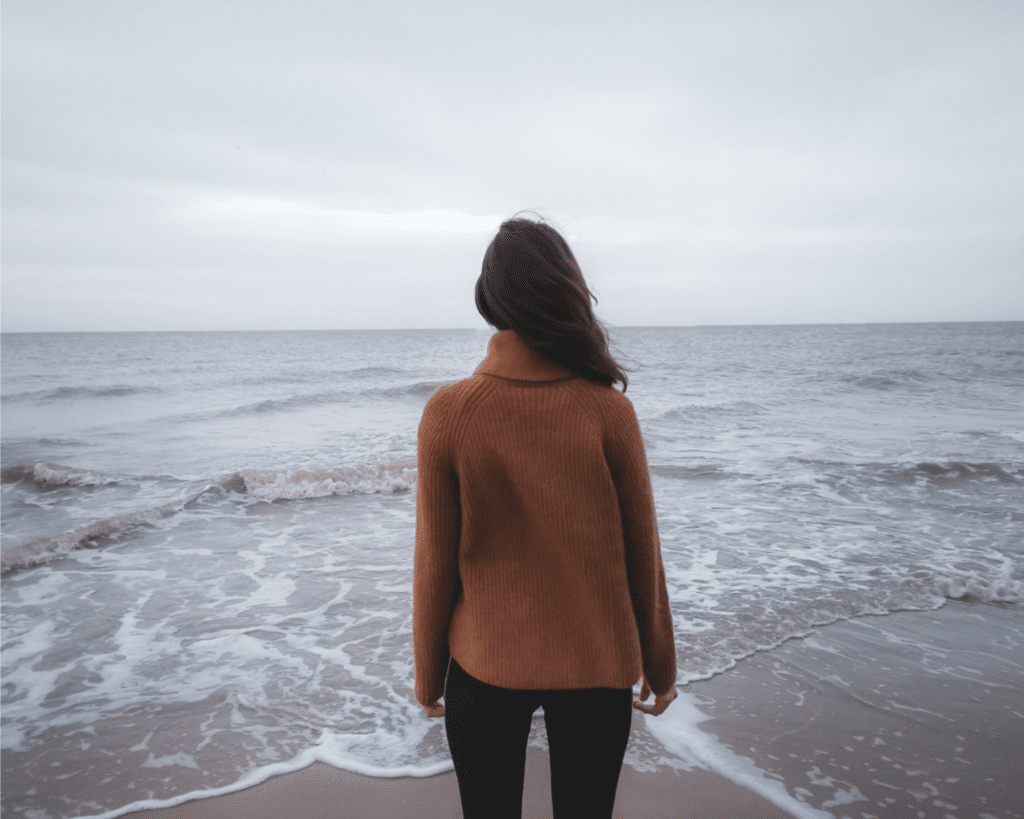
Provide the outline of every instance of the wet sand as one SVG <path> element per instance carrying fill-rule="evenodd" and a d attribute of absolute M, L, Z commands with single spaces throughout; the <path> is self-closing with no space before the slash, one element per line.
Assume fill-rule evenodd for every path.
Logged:
<path fill-rule="evenodd" d="M 825 626 L 804 639 L 791 640 L 775 650 L 751 656 L 729 672 L 687 686 L 709 718 L 698 727 L 784 784 L 793 796 L 840 819 L 965 819 L 1018 819 L 1024 816 L 1024 613 L 1023 607 L 951 601 L 939 610 L 862 617 Z"/>
<path fill-rule="evenodd" d="M 191 802 L 172 808 L 125 814 L 128 819 L 278 819 L 285 816 L 300 819 L 445 819 L 461 817 L 456 779 L 452 772 L 429 778 L 378 779 L 340 770 L 319 762 L 303 770 L 284 775 L 237 793 Z M 790 815 L 767 800 L 710 771 L 662 769 L 654 772 L 639 772 L 624 766 L 620 780 L 614 819 L 719 819 L 726 816 L 738 819 L 790 819 Z M 552 816 L 547 753 L 537 748 L 528 749 L 523 817 L 546 819 Z"/>

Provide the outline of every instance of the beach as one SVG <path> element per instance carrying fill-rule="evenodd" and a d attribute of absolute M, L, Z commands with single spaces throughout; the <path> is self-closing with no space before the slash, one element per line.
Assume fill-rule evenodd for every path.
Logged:
<path fill-rule="evenodd" d="M 791 794 L 838 817 L 908 817 L 946 819 L 951 816 L 1024 817 L 1024 796 L 1020 787 L 1024 770 L 1024 613 L 1016 606 L 992 606 L 953 600 L 937 610 L 855 618 L 820 628 L 806 638 L 792 640 L 775 650 L 751 656 L 723 675 L 687 686 L 710 719 L 699 727 L 769 776 L 782 778 Z"/>
<path fill-rule="evenodd" d="M 1024 616 L 1016 606 L 993 607 L 952 601 L 938 610 L 865 617 L 833 624 L 741 661 L 727 672 L 681 687 L 681 697 L 658 719 L 634 713 L 631 751 L 635 755 L 651 744 L 670 752 L 671 764 L 622 768 L 615 819 L 743 817 L 828 819 L 972 817 L 1010 819 L 1024 815 L 1019 785 L 1024 755 Z M 461 817 L 454 772 L 425 777 L 373 777 L 317 762 L 250 787 L 211 797 L 198 792 L 193 799 L 162 809 L 101 813 L 143 819 L 219 819 L 275 817 Z M 542 716 L 536 715 L 528 754 L 523 817 L 551 817 L 547 753 L 543 746 Z M 13 775 L 5 783 L 28 793 L 35 788 Z"/>
<path fill-rule="evenodd" d="M 396 819 L 421 819 L 425 817 L 456 819 L 462 816 L 454 772 L 425 779 L 377 779 L 339 770 L 319 762 L 302 771 L 272 779 L 261 785 L 234 794 L 186 803 L 178 807 L 125 814 L 126 819 L 275 819 L 284 815 L 313 819 L 358 819 L 363 816 Z M 792 815 L 767 800 L 707 770 L 639 772 L 626 767 L 621 776 L 614 819 L 674 819 L 685 816 L 694 819 L 715 819 L 728 816 L 755 819 L 787 819 Z M 552 815 L 546 753 L 535 748 L 528 752 L 522 816 L 549 819 Z"/>
<path fill-rule="evenodd" d="M 698 724 L 702 739 L 685 716 L 668 711 L 664 720 L 634 714 L 633 745 L 656 742 L 661 734 L 679 755 L 675 765 L 639 771 L 626 765 L 622 772 L 614 817 L 621 819 L 818 816 L 857 819 L 864 817 L 1021 817 L 1024 811 L 1019 785 L 1024 756 L 1024 617 L 1014 606 L 1001 609 L 952 602 L 941 609 L 838 623 L 739 663 L 734 669 L 684 687 L 680 706 L 707 714 Z M 318 763 L 234 793 L 186 802 L 178 806 L 123 814 L 130 819 L 271 819 L 283 815 L 340 819 L 364 817 L 460 817 L 458 786 L 452 771 L 431 777 L 371 777 Z M 546 750 L 535 745 L 528 748 L 523 817 L 551 817 L 550 782 Z M 973 649 L 957 649 L 954 644 L 966 638 L 979 641 Z M 542 733 L 540 717 L 534 727 L 535 739 Z"/>
<path fill-rule="evenodd" d="M 3 334 L 2 811 L 13 819 L 111 817 L 160 809 L 184 817 L 245 803 L 325 801 L 339 814 L 350 804 L 411 804 L 442 816 L 457 803 L 443 725 L 424 719 L 412 693 L 411 573 L 416 504 L 416 428 L 424 403 L 438 385 L 471 374 L 486 349 L 488 334 L 470 330 L 264 333 Z M 688 816 L 702 804 L 714 815 L 743 815 L 720 801 L 742 799 L 756 817 L 768 803 L 799 817 L 1016 818 L 1024 813 L 1012 786 L 1022 766 L 1024 545 L 1024 428 L 1018 387 L 1024 375 L 1024 323 L 992 324 L 618 329 L 613 340 L 633 370 L 629 390 L 647 446 L 675 632 L 681 696 L 663 717 L 636 719 L 619 790 L 621 815 Z M 531 740 L 528 800 L 541 797 L 546 747 L 539 713 Z"/>

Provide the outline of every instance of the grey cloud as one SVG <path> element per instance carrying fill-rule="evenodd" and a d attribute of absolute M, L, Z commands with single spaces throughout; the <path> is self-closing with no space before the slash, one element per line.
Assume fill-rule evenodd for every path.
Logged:
<path fill-rule="evenodd" d="M 330 219 L 311 220 L 306 230 L 240 217 L 202 220 L 202 203 L 242 195 L 329 210 L 392 212 L 444 209 L 479 215 L 539 207 L 584 242 L 596 276 L 635 277 L 621 312 L 632 323 L 664 323 L 662 312 L 684 321 L 886 320 L 964 317 L 1022 318 L 995 294 L 1021 261 L 1023 12 L 1016 3 L 920 3 L 526 4 L 419 4 L 108 2 L 81 4 L 12 0 L 4 5 L 4 329 L 61 329 L 54 293 L 92 302 L 93 321 L 103 325 L 103 288 L 134 292 L 132 308 L 109 314 L 114 329 L 173 321 L 172 292 L 152 284 L 153 272 L 184 282 L 198 269 L 209 293 L 247 270 L 260 271 L 267 285 L 237 294 L 263 322 L 280 308 L 276 326 L 321 326 L 281 298 L 298 272 L 330 293 L 336 269 L 350 270 L 349 294 L 364 301 L 361 320 L 392 326 L 472 322 L 472 308 L 455 307 L 488 237 L 341 236 Z M 381 300 L 374 282 L 391 263 L 411 282 L 420 257 L 433 278 L 435 312 L 416 321 L 416 301 L 400 309 Z M 798 304 L 746 307 L 727 281 L 767 268 Z M 882 292 L 868 271 L 885 268 L 932 290 L 918 305 Z M 964 282 L 980 280 L 990 306 L 963 299 Z M 89 288 L 69 285 L 77 268 Z M 805 275 L 833 286 L 808 289 Z M 642 292 L 658 299 L 644 311 Z"/>

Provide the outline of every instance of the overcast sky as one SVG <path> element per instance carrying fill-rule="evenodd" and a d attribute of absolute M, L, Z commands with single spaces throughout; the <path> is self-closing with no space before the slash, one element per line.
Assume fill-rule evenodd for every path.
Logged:
<path fill-rule="evenodd" d="M 3 325 L 4 331 L 480 327 L 471 292 L 484 250 L 500 220 L 529 207 L 554 220 L 568 235 L 599 298 L 598 314 L 614 325 L 1023 320 L 1024 305 L 1024 3 L 1014 0 L 671 2 L 398 2 L 263 0 L 3 0 Z"/>

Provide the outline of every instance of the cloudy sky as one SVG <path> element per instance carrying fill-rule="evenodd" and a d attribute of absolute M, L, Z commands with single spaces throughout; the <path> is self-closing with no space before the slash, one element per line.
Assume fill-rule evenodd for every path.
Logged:
<path fill-rule="evenodd" d="M 1017 0 L 760 0 L 756 2 L 376 2 L 289 0 L 3 0 L 3 327 L 4 331 L 482 327 L 471 300 L 481 257 L 498 221 L 522 209 L 535 209 L 565 230 L 601 300 L 597 311 L 614 325 L 1024 320 L 1024 5 Z"/>

